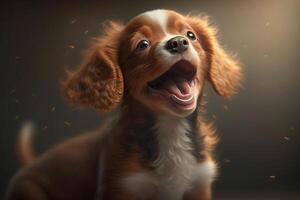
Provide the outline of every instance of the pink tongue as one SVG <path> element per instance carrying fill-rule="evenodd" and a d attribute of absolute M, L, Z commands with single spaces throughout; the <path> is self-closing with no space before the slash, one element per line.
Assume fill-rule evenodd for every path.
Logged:
<path fill-rule="evenodd" d="M 176 84 L 179 89 L 181 92 L 181 93 L 185 95 L 186 94 L 190 94 L 191 90 L 190 86 L 186 80 L 182 78 L 176 78 Z"/>
<path fill-rule="evenodd" d="M 188 99 L 190 96 L 191 90 L 190 86 L 187 82 L 186 80 L 180 78 L 176 78 L 176 80 L 172 80 L 170 79 L 165 81 L 162 86 L 163 88 L 172 94 L 173 94 L 180 98 L 181 99 Z"/>

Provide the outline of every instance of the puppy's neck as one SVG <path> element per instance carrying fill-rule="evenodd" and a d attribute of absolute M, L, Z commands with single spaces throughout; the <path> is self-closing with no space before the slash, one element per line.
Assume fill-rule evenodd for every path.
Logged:
<path fill-rule="evenodd" d="M 200 137 L 198 133 L 197 116 L 197 111 L 184 118 L 181 118 L 168 115 L 159 115 L 155 114 L 139 103 L 131 101 L 133 103 L 122 106 L 119 124 L 120 122 L 120 129 L 118 139 L 121 145 L 125 148 L 127 152 L 134 151 L 141 152 L 142 158 L 150 164 L 158 165 L 159 161 L 159 157 L 165 156 L 169 157 L 165 153 L 172 151 L 176 151 L 176 153 L 185 151 L 194 157 L 198 160 L 200 159 Z"/>
<path fill-rule="evenodd" d="M 131 100 L 122 105 L 121 110 L 120 120 L 122 121 L 124 120 L 132 124 L 140 123 L 144 120 L 145 124 L 148 120 L 157 120 L 155 121 L 162 120 L 169 120 L 174 122 L 174 123 L 178 122 L 187 121 L 186 120 L 193 124 L 195 127 L 196 125 L 198 110 L 197 108 L 193 113 L 185 117 L 173 116 L 172 115 L 155 113 L 151 110 L 149 109 L 145 106 L 138 102 L 131 99 Z M 200 105 L 199 101 L 197 105 Z"/>

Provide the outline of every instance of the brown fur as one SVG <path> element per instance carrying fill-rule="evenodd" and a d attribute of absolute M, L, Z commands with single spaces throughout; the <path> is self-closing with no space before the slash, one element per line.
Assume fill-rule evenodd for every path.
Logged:
<path fill-rule="evenodd" d="M 63 85 L 67 99 L 73 104 L 84 106 L 92 106 L 101 111 L 108 111 L 116 107 L 121 102 L 123 94 L 123 77 L 117 61 L 117 55 L 118 43 L 120 35 L 120 31 L 123 26 L 117 23 L 112 23 L 107 27 L 105 29 L 105 36 L 99 39 L 95 40 L 91 48 L 87 54 L 85 60 L 77 72 L 73 73 L 69 73 L 69 77 Z"/>
<path fill-rule="evenodd" d="M 230 97 L 235 93 L 237 88 L 241 85 L 242 73 L 238 61 L 228 54 L 225 51 L 220 45 L 217 40 L 216 35 L 217 31 L 215 27 L 211 26 L 208 21 L 208 16 L 201 17 L 197 17 L 187 16 L 187 19 L 197 34 L 200 39 L 200 42 L 203 42 L 203 47 L 207 54 L 207 61 L 210 68 L 209 69 L 208 77 L 217 93 L 222 96 L 226 97 Z"/>
<path fill-rule="evenodd" d="M 149 164 L 152 154 L 150 145 L 146 150 L 143 142 L 151 140 L 140 134 L 151 130 L 152 114 L 166 111 L 161 100 L 156 97 L 145 96 L 145 86 L 149 81 L 153 80 L 166 70 L 160 59 L 156 58 L 154 48 L 163 36 L 158 27 L 146 20 L 134 19 L 125 26 L 111 22 L 105 29 L 104 36 L 94 42 L 83 63 L 77 71 L 69 74 L 68 78 L 63 85 L 65 96 L 70 103 L 80 106 L 91 106 L 102 112 L 108 112 L 120 105 L 120 117 L 116 122 L 108 121 L 99 131 L 69 140 L 55 147 L 24 168 L 15 176 L 10 184 L 7 195 L 7 200 L 35 200 L 62 199 L 66 200 L 93 199 L 139 199 L 121 186 L 120 181 L 123 177 L 139 172 L 149 172 L 153 169 Z M 201 100 L 205 79 L 210 81 L 217 93 L 225 97 L 229 97 L 234 94 L 241 81 L 241 72 L 238 62 L 224 51 L 217 41 L 215 28 L 209 24 L 207 18 L 203 17 L 182 16 L 172 11 L 167 11 L 174 20 L 167 26 L 178 34 L 185 27 L 194 30 L 200 41 L 192 43 L 200 58 L 206 62 L 197 67 L 197 87 L 200 93 L 196 114 L 195 129 L 201 142 L 197 157 L 199 165 L 205 161 L 213 160 L 213 150 L 217 140 L 214 129 L 203 118 Z M 199 185 L 184 194 L 183 200 L 211 200 L 211 185 Z M 137 41 L 142 38 L 141 33 L 151 39 L 154 46 L 145 53 L 133 53 Z M 152 199 L 152 197 L 145 197 L 145 199 Z"/>

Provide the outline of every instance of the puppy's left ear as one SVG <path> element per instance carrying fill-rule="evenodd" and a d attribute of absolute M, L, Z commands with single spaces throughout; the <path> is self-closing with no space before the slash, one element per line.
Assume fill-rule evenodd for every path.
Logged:
<path fill-rule="evenodd" d="M 206 53 L 206 56 L 208 64 L 208 78 L 216 92 L 220 95 L 225 97 L 229 97 L 233 95 L 241 84 L 242 74 L 241 69 L 239 64 L 235 58 L 231 56 L 222 48 L 217 40 L 216 35 L 217 31 L 215 27 L 211 26 L 208 21 L 208 17 L 197 17 L 187 16 L 186 18 L 191 27 L 193 28 L 196 33 L 199 40 L 200 44 Z"/>
<path fill-rule="evenodd" d="M 111 22 L 104 29 L 105 34 L 101 37 L 94 40 L 89 50 L 86 55 L 83 63 L 76 72 L 70 73 L 68 78 L 63 84 L 63 92 L 65 97 L 71 104 L 79 106 L 87 106 L 96 108 L 99 112 L 107 112 L 118 106 L 122 100 L 124 84 L 123 81 L 123 76 L 118 61 L 119 38 L 123 28 L 122 24 Z"/>

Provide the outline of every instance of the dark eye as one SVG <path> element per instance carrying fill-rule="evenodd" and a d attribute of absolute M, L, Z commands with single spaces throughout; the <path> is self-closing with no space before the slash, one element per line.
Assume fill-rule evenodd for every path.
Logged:
<path fill-rule="evenodd" d="M 192 40 L 196 40 L 197 39 L 194 33 L 190 31 L 187 31 L 187 37 L 191 39 Z"/>
<path fill-rule="evenodd" d="M 137 46 L 137 50 L 143 50 L 149 47 L 150 46 L 149 41 L 145 40 L 141 40 L 138 44 Z"/>

